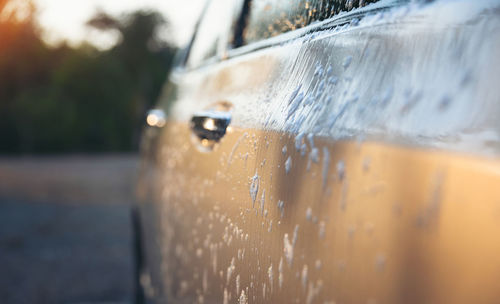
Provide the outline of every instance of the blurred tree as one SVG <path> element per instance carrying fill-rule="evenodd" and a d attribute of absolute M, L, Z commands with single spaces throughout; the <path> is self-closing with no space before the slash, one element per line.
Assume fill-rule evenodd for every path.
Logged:
<path fill-rule="evenodd" d="M 104 13 L 98 13 L 95 17 L 88 21 L 88 25 L 103 31 L 118 30 L 121 35 L 121 40 L 111 51 L 112 55 L 120 59 L 123 63 L 135 84 L 131 109 L 135 114 L 135 131 L 133 135 L 134 144 L 138 142 L 139 132 L 143 113 L 158 99 L 161 89 L 166 77 L 165 69 L 170 67 L 173 56 L 174 49 L 159 38 L 159 30 L 167 26 L 165 19 L 159 14 L 155 12 L 145 11 L 139 11 L 124 17 L 122 20 L 118 20 Z"/>
<path fill-rule="evenodd" d="M 89 21 L 88 25 L 103 31 L 113 30 L 120 32 L 121 40 L 109 51 L 100 51 L 89 45 L 83 45 L 76 49 L 63 45 L 55 48 L 47 46 L 40 37 L 40 33 L 33 21 L 34 7 L 30 5 L 21 7 L 11 6 L 9 0 L 0 0 L 0 139 L 0 153 L 14 153 L 108 151 L 126 151 L 136 148 L 145 110 L 155 102 L 167 75 L 174 49 L 158 39 L 158 30 L 166 24 L 159 14 L 152 12 L 136 12 L 118 19 L 101 12 Z M 22 14 L 15 9 L 24 10 Z"/>
<path fill-rule="evenodd" d="M 19 6 L 19 2 L 2 0 L 0 14 L 0 39 L 2 43 L 0 45 L 0 135 L 2 139 L 0 142 L 0 149 L 7 152 L 16 151 L 23 145 L 23 139 L 17 128 L 17 122 L 14 113 L 15 100 L 20 93 L 24 92 L 30 87 L 37 87 L 47 78 L 51 59 L 49 52 L 42 41 L 38 37 L 38 33 L 32 22 L 32 16 L 34 12 L 34 8 L 32 5 L 26 6 L 31 9 L 24 14 L 19 13 L 26 7 Z M 25 18 L 20 18 L 23 14 Z"/>

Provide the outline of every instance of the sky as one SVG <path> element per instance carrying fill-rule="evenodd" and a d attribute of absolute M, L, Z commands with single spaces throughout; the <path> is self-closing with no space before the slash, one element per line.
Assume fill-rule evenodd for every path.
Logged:
<path fill-rule="evenodd" d="M 172 37 L 171 41 L 180 47 L 189 41 L 195 23 L 202 9 L 205 0 L 190 0 L 186 1 L 166 0 L 33 0 L 38 9 L 38 23 L 42 26 L 44 40 L 52 44 L 57 44 L 64 40 L 68 41 L 69 45 L 78 45 L 83 41 L 87 41 L 102 49 L 110 48 L 119 39 L 116 32 L 103 33 L 85 26 L 86 21 L 90 19 L 96 12 L 103 11 L 114 16 L 119 16 L 124 13 L 134 11 L 140 9 L 154 9 L 165 15 L 171 24 L 170 33 Z"/>

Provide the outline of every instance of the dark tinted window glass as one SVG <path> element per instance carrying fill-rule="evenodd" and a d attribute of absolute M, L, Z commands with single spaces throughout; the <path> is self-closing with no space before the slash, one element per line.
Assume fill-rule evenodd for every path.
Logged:
<path fill-rule="evenodd" d="M 308 25 L 316 21 L 320 21 L 336 15 L 343 11 L 348 11 L 377 1 L 379 0 L 252 0 L 250 6 L 250 13 L 248 21 L 248 26 L 244 34 L 244 41 L 246 44 L 278 35 L 279 34 L 300 28 Z"/>

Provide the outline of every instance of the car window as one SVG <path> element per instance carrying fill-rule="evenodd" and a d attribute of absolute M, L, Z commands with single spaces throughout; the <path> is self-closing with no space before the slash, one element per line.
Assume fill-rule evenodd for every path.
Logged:
<path fill-rule="evenodd" d="M 187 62 L 187 67 L 192 68 L 197 67 L 201 65 L 210 58 L 215 58 L 227 50 L 227 46 L 231 44 L 232 34 L 236 25 L 236 21 L 239 13 L 242 7 L 242 0 L 209 0 L 208 5 L 198 26 L 193 43 L 190 49 Z"/>
<path fill-rule="evenodd" d="M 275 36 L 279 34 L 304 27 L 316 21 L 320 21 L 336 15 L 343 11 L 348 11 L 377 1 L 379 0 L 277 0 L 252 0 L 250 4 L 250 13 L 248 19 L 248 25 L 243 34 L 243 44 L 247 44 Z"/>

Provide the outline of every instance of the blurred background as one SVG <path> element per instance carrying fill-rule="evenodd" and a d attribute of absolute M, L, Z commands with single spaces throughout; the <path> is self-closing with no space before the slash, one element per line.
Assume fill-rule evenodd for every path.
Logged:
<path fill-rule="evenodd" d="M 130 303 L 132 298 L 132 268 L 130 208 L 134 201 L 140 136 L 146 111 L 153 106 L 160 95 L 176 50 L 188 43 L 204 0 L 191 0 L 187 6 L 171 0 L 0 0 L 0 303 Z"/>

